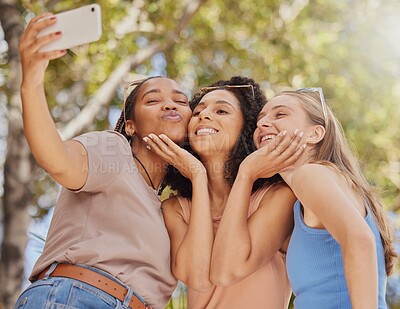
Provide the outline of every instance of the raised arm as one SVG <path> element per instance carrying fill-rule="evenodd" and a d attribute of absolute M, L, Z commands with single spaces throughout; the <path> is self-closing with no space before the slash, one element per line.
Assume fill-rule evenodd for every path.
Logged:
<path fill-rule="evenodd" d="M 48 108 L 44 90 L 44 74 L 50 60 L 59 58 L 65 54 L 65 51 L 39 52 L 40 48 L 46 44 L 58 39 L 62 34 L 60 33 L 54 33 L 38 38 L 37 35 L 41 30 L 55 23 L 55 17 L 47 13 L 36 17 L 31 20 L 23 34 L 19 46 L 21 58 L 23 75 L 23 79 L 21 87 L 21 92 L 23 112 L 23 119 L 25 134 L 33 154 L 40 166 L 44 169 L 58 182 L 65 187 L 72 189 L 80 189 L 84 184 L 87 177 L 87 154 L 85 148 L 79 142 L 73 141 L 62 142 Z M 45 16 L 46 20 L 42 20 Z"/>
<path fill-rule="evenodd" d="M 360 211 L 355 205 L 358 203 L 350 186 L 333 170 L 325 166 L 313 164 L 309 164 L 300 167 L 294 172 L 290 186 L 304 207 L 304 215 L 307 216 L 307 212 L 311 212 L 318 220 L 340 244 L 343 258 L 345 275 L 350 295 L 352 307 L 356 309 L 361 308 L 365 309 L 378 307 L 378 275 L 375 239 L 373 234 Z"/>
<path fill-rule="evenodd" d="M 178 146 L 165 135 L 156 136 L 152 134 L 144 140 L 148 143 L 150 149 L 166 161 L 173 165 L 186 177 L 192 182 L 192 192 L 191 211 L 190 218 L 188 223 L 183 220 L 183 212 L 178 200 L 174 198 L 164 201 L 162 206 L 165 223 L 171 239 L 171 250 L 172 270 L 176 278 L 180 280 L 191 288 L 200 292 L 206 292 L 213 286 L 209 278 L 211 254 L 214 236 L 208 189 L 208 185 L 206 169 L 201 162 L 185 150 Z"/>
<path fill-rule="evenodd" d="M 295 198 L 291 190 L 285 184 L 280 184 L 273 187 L 264 195 L 256 212 L 248 219 L 248 212 L 251 192 L 254 181 L 260 178 L 270 177 L 282 170 L 287 168 L 297 160 L 305 148 L 300 147 L 302 135 L 286 136 L 282 133 L 271 143 L 248 156 L 242 163 L 228 199 L 215 239 L 212 255 L 211 272 L 211 279 L 216 285 L 228 286 L 242 279 L 255 271 L 268 261 L 277 251 L 281 249 L 291 233 L 293 225 L 293 205 Z M 280 149 L 279 153 L 271 150 Z"/>
<path fill-rule="evenodd" d="M 237 282 L 248 276 L 270 260 L 279 250 L 286 251 L 283 247 L 293 228 L 293 205 L 295 198 L 292 192 L 286 185 L 282 184 L 277 185 L 268 190 L 262 199 L 257 211 L 248 219 L 247 218 L 249 199 L 249 195 L 251 191 L 251 186 L 246 188 L 247 181 L 245 179 L 237 181 L 232 189 L 223 217 L 216 236 L 212 255 L 211 274 L 211 280 L 216 284 L 222 286 L 228 286 Z"/>

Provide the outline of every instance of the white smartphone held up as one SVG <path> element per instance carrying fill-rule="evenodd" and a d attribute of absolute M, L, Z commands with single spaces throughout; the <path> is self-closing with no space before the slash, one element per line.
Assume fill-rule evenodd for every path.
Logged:
<path fill-rule="evenodd" d="M 96 41 L 102 36 L 101 11 L 101 7 L 97 4 L 91 4 L 75 9 L 63 12 L 55 15 L 57 18 L 56 23 L 40 31 L 37 37 L 60 31 L 63 33 L 60 38 L 42 47 L 39 51 L 43 52 L 68 49 L 77 46 Z"/>

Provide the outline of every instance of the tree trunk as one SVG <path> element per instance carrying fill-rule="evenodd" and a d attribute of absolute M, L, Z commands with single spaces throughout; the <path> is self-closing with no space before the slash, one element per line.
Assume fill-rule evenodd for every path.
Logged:
<path fill-rule="evenodd" d="M 5 0 L 0 0 L 0 20 L 9 48 L 8 52 L 9 58 L 9 75 L 7 85 L 8 109 L 8 118 L 9 124 L 7 144 L 7 152 L 4 173 L 3 221 L 4 237 L 1 249 L 0 272 L 0 298 L 5 308 L 11 308 L 20 292 L 23 270 L 23 258 L 26 239 L 26 232 L 30 219 L 27 207 L 33 195 L 32 188 L 32 172 L 34 168 L 34 162 L 23 132 L 21 109 L 20 87 L 22 75 L 18 47 L 18 42 L 23 30 L 21 19 L 21 15 L 16 6 L 15 1 Z"/>

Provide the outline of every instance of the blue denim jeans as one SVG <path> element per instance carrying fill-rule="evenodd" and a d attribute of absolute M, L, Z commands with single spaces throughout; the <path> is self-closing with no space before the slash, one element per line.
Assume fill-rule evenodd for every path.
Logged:
<path fill-rule="evenodd" d="M 129 308 L 129 301 L 133 291 L 132 289 L 127 287 L 128 291 L 124 302 L 123 302 L 103 291 L 92 286 L 74 279 L 59 277 L 49 277 L 56 264 L 53 264 L 43 279 L 34 282 L 22 293 L 15 304 L 14 309 L 20 309 L 24 308 L 35 309 L 74 309 L 78 308 L 93 309 L 100 309 L 119 308 L 124 309 Z M 84 266 L 85 267 L 98 272 L 120 283 L 113 277 L 95 268 Z"/>

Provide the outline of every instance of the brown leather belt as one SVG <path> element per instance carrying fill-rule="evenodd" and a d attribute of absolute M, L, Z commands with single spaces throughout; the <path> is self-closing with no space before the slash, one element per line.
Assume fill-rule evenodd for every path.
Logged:
<path fill-rule="evenodd" d="M 54 271 L 48 276 L 53 277 L 65 277 L 77 280 L 90 285 L 101 290 L 118 299 L 123 303 L 128 292 L 128 290 L 124 286 L 109 278 L 99 273 L 83 267 L 71 264 L 58 264 Z M 129 305 L 131 309 L 153 309 L 149 306 L 146 306 L 136 295 L 132 294 L 131 301 L 130 299 Z M 38 275 L 38 280 L 43 279 L 49 267 L 44 270 Z"/>

